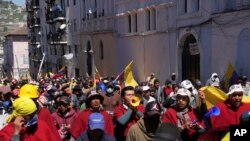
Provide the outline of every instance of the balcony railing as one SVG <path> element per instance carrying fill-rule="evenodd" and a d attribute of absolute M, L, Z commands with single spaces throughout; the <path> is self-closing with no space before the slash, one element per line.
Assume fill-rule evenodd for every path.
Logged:
<path fill-rule="evenodd" d="M 57 31 L 56 33 L 52 33 L 51 30 L 47 36 L 47 40 L 49 44 L 67 44 L 67 35 L 65 31 Z"/>
<path fill-rule="evenodd" d="M 32 29 L 33 28 L 40 27 L 40 18 L 33 18 L 29 19 L 28 17 L 28 23 L 27 21 L 28 28 Z"/>
<path fill-rule="evenodd" d="M 52 8 L 50 7 L 49 6 L 46 12 L 46 19 L 47 23 L 51 23 L 59 21 L 65 21 L 66 19 L 65 12 L 62 8 L 61 10 L 61 6 L 58 5 L 54 6 Z"/>
<path fill-rule="evenodd" d="M 52 5 L 50 4 L 54 4 L 55 0 L 45 0 L 46 3 Z"/>
<path fill-rule="evenodd" d="M 33 5 L 33 9 L 39 9 L 39 0 L 32 0 Z"/>
<path fill-rule="evenodd" d="M 32 45 L 36 45 L 40 44 L 40 41 L 34 36 L 32 36 L 30 40 L 30 44 Z"/>

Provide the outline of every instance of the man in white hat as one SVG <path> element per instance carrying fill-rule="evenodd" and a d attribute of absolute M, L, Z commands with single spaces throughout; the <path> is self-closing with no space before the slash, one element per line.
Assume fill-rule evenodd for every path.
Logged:
<path fill-rule="evenodd" d="M 147 85 L 142 87 L 142 92 L 143 92 L 142 94 L 143 98 L 143 102 L 145 108 L 148 102 L 149 103 L 153 101 L 156 101 L 154 97 L 150 96 L 150 87 Z"/>
<path fill-rule="evenodd" d="M 239 125 L 240 123 L 240 117 L 243 112 L 248 111 L 250 110 L 250 104 L 242 102 L 243 94 L 244 91 L 241 85 L 239 84 L 234 84 L 236 85 L 232 85 L 229 89 L 229 92 L 225 95 L 227 95 L 227 99 L 224 101 L 218 104 L 217 105 L 217 106 L 220 110 L 220 115 L 218 116 L 214 116 L 210 117 L 211 121 L 211 129 L 212 133 L 211 137 L 215 137 L 214 138 L 210 140 L 219 140 L 229 131 L 229 127 L 232 125 Z"/>
<path fill-rule="evenodd" d="M 212 86 L 213 82 L 215 85 L 215 83 L 220 84 L 220 81 L 217 73 L 212 73 L 211 77 L 207 80 L 206 85 L 207 86 Z"/>
<path fill-rule="evenodd" d="M 177 92 L 175 96 L 176 96 L 176 101 L 175 105 L 171 106 L 164 114 L 162 119 L 163 123 L 172 123 L 178 126 L 181 132 L 182 140 L 194 141 L 199 139 L 197 138 L 203 133 L 204 133 L 205 126 L 204 121 L 200 120 L 202 115 L 203 114 L 199 113 L 199 110 L 192 108 L 190 105 L 191 92 L 188 90 L 184 88 L 180 88 Z M 199 95 L 201 100 L 202 102 L 203 100 L 203 99 L 202 95 Z"/>
<path fill-rule="evenodd" d="M 181 87 L 186 89 L 190 91 L 191 93 L 190 100 L 190 104 L 193 108 L 197 108 L 198 107 L 199 99 L 198 93 L 197 89 L 193 86 L 192 82 L 188 80 L 183 80 L 185 81 L 182 81 L 180 85 L 181 85 Z"/>

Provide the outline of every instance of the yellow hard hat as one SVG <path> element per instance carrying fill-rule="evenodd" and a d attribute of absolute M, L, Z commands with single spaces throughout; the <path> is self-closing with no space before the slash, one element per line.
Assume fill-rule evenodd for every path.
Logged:
<path fill-rule="evenodd" d="M 15 117 L 20 116 L 24 116 L 29 115 L 33 113 L 37 110 L 36 103 L 35 105 L 34 101 L 27 97 L 19 97 L 21 98 L 17 98 L 14 102 L 13 105 L 14 109 L 12 113 L 8 118 L 6 122 L 8 123 L 12 121 Z"/>
<path fill-rule="evenodd" d="M 21 97 L 37 98 L 38 98 L 39 95 L 37 86 L 30 84 L 25 84 L 25 85 L 21 87 L 20 91 L 18 96 Z"/>

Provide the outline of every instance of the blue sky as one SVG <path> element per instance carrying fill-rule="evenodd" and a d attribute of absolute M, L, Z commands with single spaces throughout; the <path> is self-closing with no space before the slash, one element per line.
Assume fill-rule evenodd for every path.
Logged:
<path fill-rule="evenodd" d="M 19 6 L 25 6 L 25 0 L 12 0 L 12 2 Z"/>

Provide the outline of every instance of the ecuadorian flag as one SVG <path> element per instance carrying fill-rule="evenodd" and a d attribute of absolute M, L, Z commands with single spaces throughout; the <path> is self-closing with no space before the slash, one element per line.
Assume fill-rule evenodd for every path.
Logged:
<path fill-rule="evenodd" d="M 63 76 L 66 75 L 66 67 L 64 65 L 58 72 L 54 74 L 52 78 L 55 79 Z"/>
<path fill-rule="evenodd" d="M 229 63 L 225 76 L 225 88 L 227 89 L 232 85 L 237 83 L 238 79 L 239 76 L 235 70 L 234 66 L 230 63 Z"/>

